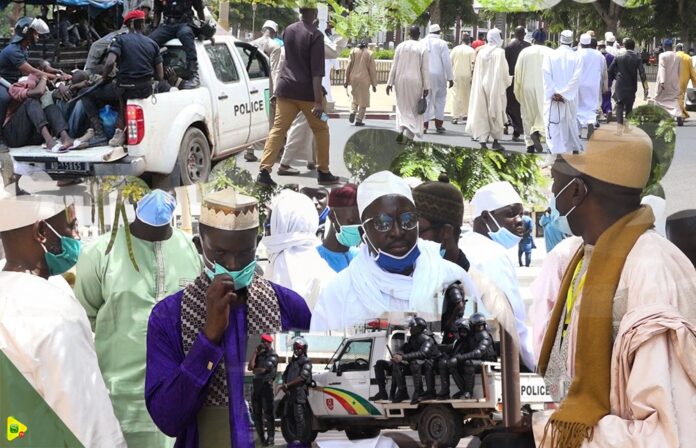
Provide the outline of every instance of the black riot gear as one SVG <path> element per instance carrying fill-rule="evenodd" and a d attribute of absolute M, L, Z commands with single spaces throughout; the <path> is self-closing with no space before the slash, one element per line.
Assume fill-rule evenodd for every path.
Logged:
<path fill-rule="evenodd" d="M 263 446 L 272 446 L 274 443 L 275 427 L 275 423 L 273 411 L 273 400 L 274 398 L 273 387 L 277 372 L 278 356 L 269 344 L 267 345 L 263 344 L 258 347 L 256 352 L 249 364 L 249 370 L 254 372 L 252 396 L 252 406 L 254 426 L 259 437 L 260 441 Z"/>
<path fill-rule="evenodd" d="M 289 396 L 285 401 L 284 418 L 291 418 L 294 423 L 294 434 L 301 439 L 295 440 L 288 440 L 287 443 L 297 442 L 308 443 L 310 432 L 309 422 L 305 418 L 308 408 L 308 389 L 312 381 L 312 366 L 311 362 L 307 356 L 307 350 L 308 346 L 306 340 L 301 337 L 297 337 L 293 340 L 292 345 L 294 356 L 283 374 L 283 385 Z"/>
<path fill-rule="evenodd" d="M 473 392 L 475 381 L 475 374 L 482 361 L 495 361 L 497 358 L 491 334 L 487 331 L 485 317 L 479 313 L 475 313 L 470 319 L 472 330 L 466 337 L 466 344 L 462 344 L 462 349 L 465 345 L 466 348 L 455 353 L 447 362 L 447 367 L 460 391 L 452 397 L 459 398 L 469 399 L 473 397 Z"/>
<path fill-rule="evenodd" d="M 409 327 L 411 336 L 414 336 L 421 333 L 427 329 L 427 325 L 426 321 L 422 318 L 418 317 L 413 317 L 409 323 Z"/>
<path fill-rule="evenodd" d="M 293 339 L 292 344 L 293 352 L 294 356 L 299 356 L 302 354 L 307 355 L 308 345 L 306 341 L 303 337 L 299 336 Z"/>
<path fill-rule="evenodd" d="M 482 327 L 479 329 L 485 329 L 486 323 L 486 319 L 484 315 L 480 313 L 474 313 L 470 318 L 470 323 L 471 327 L 475 332 L 477 329 L 477 327 Z"/>

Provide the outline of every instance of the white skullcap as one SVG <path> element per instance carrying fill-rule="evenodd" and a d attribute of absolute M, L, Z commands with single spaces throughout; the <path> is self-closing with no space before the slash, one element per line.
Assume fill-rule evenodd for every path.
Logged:
<path fill-rule="evenodd" d="M 204 197 L 201 206 L 200 223 L 217 229 L 229 231 L 237 231 L 257 228 L 259 225 L 258 202 L 255 198 L 239 193 L 232 187 L 212 193 Z"/>
<path fill-rule="evenodd" d="M 17 197 L 7 196 L 0 200 L 0 210 L 7 211 L 0 214 L 0 232 L 4 232 L 14 230 L 33 225 L 35 222 L 51 218 L 66 210 L 66 206 L 55 198 L 50 196 L 27 195 Z"/>
<path fill-rule="evenodd" d="M 615 42 L 616 39 L 613 33 L 614 32 L 606 32 L 605 35 L 605 40 L 608 42 Z"/>
<path fill-rule="evenodd" d="M 580 37 L 580 44 L 583 45 L 590 45 L 591 43 L 591 36 L 588 34 L 582 34 Z"/>
<path fill-rule="evenodd" d="M 405 197 L 415 206 L 415 204 L 410 186 L 405 180 L 389 171 L 383 171 L 374 174 L 365 179 L 358 187 L 357 194 L 357 203 L 360 215 L 362 217 L 364 210 L 377 199 L 384 196 L 397 195 Z"/>
<path fill-rule="evenodd" d="M 515 204 L 521 204 L 522 200 L 511 184 L 505 181 L 499 181 L 487 185 L 477 190 L 471 202 L 473 209 L 473 218 L 480 217 L 483 211 L 493 211 L 503 207 Z"/>
<path fill-rule="evenodd" d="M 569 45 L 573 43 L 573 32 L 569 30 L 565 30 L 561 32 L 560 39 L 560 43 L 563 44 L 569 44 Z"/>
<path fill-rule="evenodd" d="M 439 25 L 437 24 L 432 24 L 429 29 L 429 32 L 432 33 L 437 33 L 441 31 L 441 29 Z"/>
<path fill-rule="evenodd" d="M 275 21 L 271 20 L 266 20 L 262 27 L 262 29 L 267 28 L 269 28 L 276 32 L 277 32 L 278 28 L 278 24 Z"/>
<path fill-rule="evenodd" d="M 665 228 L 666 226 L 666 204 L 664 199 L 660 197 L 652 195 L 648 195 L 643 197 L 640 203 L 644 205 L 648 205 L 652 208 L 655 219 L 655 229 L 660 235 L 665 236 L 666 234 Z"/>

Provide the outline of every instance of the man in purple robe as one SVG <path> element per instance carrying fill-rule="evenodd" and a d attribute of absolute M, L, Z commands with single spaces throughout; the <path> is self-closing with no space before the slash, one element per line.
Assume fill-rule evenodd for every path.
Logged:
<path fill-rule="evenodd" d="M 303 298 L 294 292 L 266 280 L 255 273 L 258 224 L 258 207 L 255 199 L 236 193 L 232 188 L 207 195 L 201 206 L 200 235 L 205 268 L 199 277 L 181 291 L 163 300 L 154 307 L 148 324 L 145 399 L 151 418 L 165 434 L 177 438 L 175 448 L 222 447 L 248 448 L 254 446 L 248 409 L 244 397 L 244 368 L 248 336 L 294 330 L 308 330 L 311 314 Z"/>

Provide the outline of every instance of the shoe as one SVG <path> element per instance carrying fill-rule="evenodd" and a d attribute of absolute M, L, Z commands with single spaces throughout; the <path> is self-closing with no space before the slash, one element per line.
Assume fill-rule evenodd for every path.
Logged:
<path fill-rule="evenodd" d="M 457 125 L 459 121 L 457 118 L 453 118 L 451 121 L 451 122 L 453 125 Z"/>
<path fill-rule="evenodd" d="M 443 127 L 439 127 L 441 128 L 436 128 L 436 132 L 439 134 L 442 134 L 446 132 L 446 129 Z"/>
<path fill-rule="evenodd" d="M 513 132 L 512 142 L 517 142 L 521 141 L 520 134 L 516 132 Z"/>
<path fill-rule="evenodd" d="M 594 131 L 594 126 L 593 124 L 589 124 L 588 126 L 587 139 L 589 140 L 591 137 Z"/>
<path fill-rule="evenodd" d="M 326 172 L 318 171 L 317 178 L 318 183 L 321 185 L 331 185 L 340 183 L 340 179 L 338 176 L 334 176 L 331 172 Z"/>
<path fill-rule="evenodd" d="M 397 144 L 401 144 L 401 145 L 405 144 L 405 137 L 403 132 L 402 132 L 397 136 L 396 140 Z"/>
<path fill-rule="evenodd" d="M 526 151 L 529 154 L 535 154 L 536 152 L 534 145 L 529 145 L 531 146 L 527 146 Z"/>
<path fill-rule="evenodd" d="M 268 170 L 262 169 L 257 176 L 256 181 L 259 184 L 274 188 L 277 187 L 277 183 L 272 179 L 270 174 Z"/>
<path fill-rule="evenodd" d="M 489 149 L 487 145 L 487 143 L 483 142 L 481 144 L 480 142 L 481 148 L 482 149 L 487 150 Z"/>
<path fill-rule="evenodd" d="M 610 112 L 606 114 L 606 122 L 609 123 L 611 122 L 613 117 L 612 116 L 612 112 Z"/>
<path fill-rule="evenodd" d="M 312 162 L 308 162 L 307 165 L 307 169 L 312 170 L 316 170 L 317 166 L 316 163 Z"/>
<path fill-rule="evenodd" d="M 190 79 L 186 80 L 185 80 L 181 83 L 180 88 L 182 90 L 188 90 L 198 88 L 200 85 L 200 81 L 198 73 L 196 72 Z"/>
<path fill-rule="evenodd" d="M 252 152 L 246 152 L 245 151 L 244 156 L 245 161 L 250 162 L 255 162 L 259 161 L 258 157 Z"/>
<path fill-rule="evenodd" d="M 280 176 L 299 175 L 300 171 L 288 165 L 280 165 L 279 169 L 277 170 L 277 174 Z"/>
<path fill-rule="evenodd" d="M 411 399 L 410 403 L 411 405 L 415 405 L 421 402 L 422 401 L 420 397 L 421 396 L 414 392 L 413 398 Z"/>
<path fill-rule="evenodd" d="M 436 400 L 449 400 L 450 398 L 450 396 L 449 392 L 445 393 L 441 392 L 436 395 Z"/>
<path fill-rule="evenodd" d="M 530 135 L 530 139 L 532 140 L 534 148 L 537 153 L 542 153 L 543 151 L 543 146 L 542 146 L 539 132 L 537 131 L 538 132 L 534 132 Z"/>
<path fill-rule="evenodd" d="M 398 390 L 396 394 L 392 400 L 392 403 L 399 403 L 409 399 L 409 396 L 406 390 Z"/>
<path fill-rule="evenodd" d="M 505 149 L 497 140 L 495 140 L 492 145 L 492 149 L 494 150 L 501 151 Z"/>
<path fill-rule="evenodd" d="M 354 126 L 359 127 L 365 126 L 365 123 L 361 121 L 356 121 L 354 125 Z"/>
<path fill-rule="evenodd" d="M 121 129 L 116 129 L 113 137 L 109 142 L 109 146 L 116 147 L 123 145 L 125 142 L 125 132 Z"/>
<path fill-rule="evenodd" d="M 387 391 L 380 391 L 375 395 L 369 398 L 369 401 L 375 401 L 388 400 L 388 396 L 386 392 Z"/>
<path fill-rule="evenodd" d="M 268 439 L 266 441 L 266 446 L 271 446 L 271 447 L 275 445 L 274 438 L 275 437 L 268 437 Z"/>
<path fill-rule="evenodd" d="M 677 126 L 681 126 L 680 127 L 684 125 L 684 121 L 683 117 L 677 117 Z"/>
<path fill-rule="evenodd" d="M 462 399 L 462 398 L 464 395 L 464 393 L 460 391 L 452 395 L 452 399 L 455 400 Z"/>
<path fill-rule="evenodd" d="M 434 400 L 437 398 L 436 397 L 435 393 L 431 392 L 427 392 L 419 396 L 419 401 L 425 401 Z"/>
<path fill-rule="evenodd" d="M 473 398 L 471 393 L 469 392 L 465 392 L 462 397 L 463 399 L 468 400 L 472 399 Z"/>
<path fill-rule="evenodd" d="M 428 128 L 424 128 L 423 133 L 424 135 L 427 134 Z"/>
<path fill-rule="evenodd" d="M 349 117 L 349 121 L 351 124 L 354 123 L 356 117 L 356 113 L 350 113 Z"/>

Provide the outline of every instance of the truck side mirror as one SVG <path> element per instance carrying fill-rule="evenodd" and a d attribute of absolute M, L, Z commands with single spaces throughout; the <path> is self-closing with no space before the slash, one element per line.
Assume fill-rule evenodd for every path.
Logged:
<path fill-rule="evenodd" d="M 342 376 L 342 371 L 341 367 L 339 363 L 338 363 L 333 366 L 335 366 L 334 369 L 337 375 L 338 376 Z"/>

